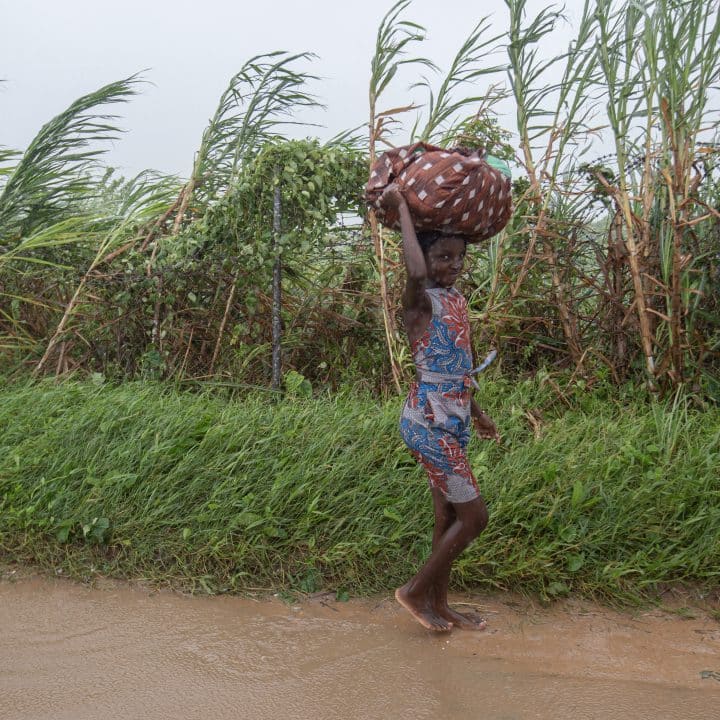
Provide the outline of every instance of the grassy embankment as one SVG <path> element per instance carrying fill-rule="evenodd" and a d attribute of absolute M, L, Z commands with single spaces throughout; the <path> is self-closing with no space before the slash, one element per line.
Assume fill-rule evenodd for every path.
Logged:
<path fill-rule="evenodd" d="M 271 588 L 310 592 L 323 587 L 358 595 L 392 588 L 406 579 L 429 550 L 432 512 L 423 474 L 406 452 L 396 431 L 400 400 L 383 402 L 351 394 L 270 404 L 262 393 L 239 400 L 180 393 L 171 388 L 138 383 L 114 387 L 80 383 L 49 383 L 0 386 L 0 551 L 6 561 L 28 561 L 86 578 L 96 572 L 155 579 L 207 591 Z M 622 403 L 587 393 L 562 406 L 548 390 L 528 381 L 514 386 L 497 380 L 486 384 L 482 400 L 503 430 L 504 447 L 473 441 L 470 456 L 491 511 L 489 530 L 457 563 L 455 586 L 475 589 L 506 588 L 554 596 L 569 592 L 615 599 L 652 593 L 659 583 L 686 582 L 715 586 L 720 576 L 720 410 L 691 411 L 685 402 L 649 403 L 627 396 Z M 525 412 L 544 406 L 544 418 L 534 433 Z"/>

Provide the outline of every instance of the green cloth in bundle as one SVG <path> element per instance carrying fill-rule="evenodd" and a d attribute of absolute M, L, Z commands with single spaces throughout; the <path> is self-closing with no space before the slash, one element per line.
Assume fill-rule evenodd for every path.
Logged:
<path fill-rule="evenodd" d="M 504 161 L 494 156 L 487 154 L 484 159 L 489 165 L 499 171 L 508 178 L 512 177 L 511 171 L 508 164 Z"/>

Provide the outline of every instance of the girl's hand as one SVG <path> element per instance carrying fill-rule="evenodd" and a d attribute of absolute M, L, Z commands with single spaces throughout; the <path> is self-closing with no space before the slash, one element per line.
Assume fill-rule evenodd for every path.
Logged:
<path fill-rule="evenodd" d="M 399 209 L 401 205 L 405 203 L 405 199 L 401 192 L 397 183 L 392 183 L 386 187 L 379 199 L 380 205 L 387 209 Z"/>
<path fill-rule="evenodd" d="M 473 422 L 478 436 L 482 439 L 493 440 L 500 445 L 501 439 L 499 433 L 495 424 L 491 418 L 479 409 L 473 413 Z"/>

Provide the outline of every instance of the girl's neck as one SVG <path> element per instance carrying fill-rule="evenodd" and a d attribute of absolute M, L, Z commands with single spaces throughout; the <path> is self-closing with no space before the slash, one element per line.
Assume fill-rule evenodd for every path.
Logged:
<path fill-rule="evenodd" d="M 437 283 L 436 281 L 428 279 L 425 286 L 426 289 L 439 289 L 450 290 L 454 288 L 454 285 L 448 286 L 444 286 Z"/>

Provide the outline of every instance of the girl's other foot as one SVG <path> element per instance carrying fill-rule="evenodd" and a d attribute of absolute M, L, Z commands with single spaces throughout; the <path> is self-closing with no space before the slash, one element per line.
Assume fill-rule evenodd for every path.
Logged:
<path fill-rule="evenodd" d="M 487 622 L 482 618 L 474 614 L 463 614 L 455 611 L 446 604 L 443 606 L 434 608 L 435 614 L 443 618 L 455 627 L 465 630 L 472 630 L 477 631 L 484 630 L 487 626 Z"/>

